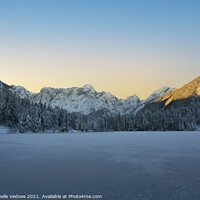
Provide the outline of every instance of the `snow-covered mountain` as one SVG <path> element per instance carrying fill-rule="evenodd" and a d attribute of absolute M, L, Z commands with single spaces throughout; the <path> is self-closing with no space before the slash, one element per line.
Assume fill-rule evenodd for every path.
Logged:
<path fill-rule="evenodd" d="M 154 92 L 145 100 L 140 100 L 137 95 L 133 95 L 124 100 L 118 98 L 108 92 L 98 92 L 90 85 L 86 85 L 82 87 L 76 87 L 65 89 L 58 89 L 46 87 L 41 89 L 40 93 L 32 93 L 20 86 L 10 86 L 0 81 L 0 124 L 5 126 L 17 128 L 21 132 L 31 131 L 34 132 L 42 131 L 51 129 L 60 131 L 77 130 L 85 131 L 89 130 L 100 131 L 126 131 L 135 130 L 139 131 L 146 130 L 197 130 L 200 126 L 199 115 L 200 117 L 200 76 L 179 89 L 173 89 L 166 87 L 160 89 Z M 43 106 L 42 103 L 51 106 Z M 82 116 L 82 113 L 87 114 Z M 120 112 L 121 116 L 118 115 Z"/>
<path fill-rule="evenodd" d="M 32 93 L 27 90 L 21 86 L 10 86 L 16 94 L 22 98 L 27 98 L 34 102 L 40 102 L 45 103 L 54 107 L 59 107 L 64 109 L 70 112 L 80 112 L 86 114 L 90 114 L 94 112 L 102 111 L 106 113 L 115 114 L 119 113 L 123 115 L 124 114 L 135 113 L 141 109 L 146 105 L 154 101 L 172 89 L 168 87 L 164 87 L 152 93 L 148 98 L 144 100 L 140 100 L 140 98 L 136 95 L 131 96 L 124 100 L 118 98 L 113 95 L 109 92 L 97 92 L 92 85 L 85 85 L 82 87 L 75 87 L 63 89 L 63 88 L 58 89 L 49 87 L 42 88 L 39 93 Z"/>
<path fill-rule="evenodd" d="M 173 88 L 167 87 L 163 87 L 159 89 L 152 93 L 149 97 L 144 100 L 140 101 L 139 105 L 136 108 L 133 112 L 135 114 L 142 109 L 147 105 L 151 104 L 152 103 L 159 98 L 165 94 L 171 91 L 172 89 L 173 91 Z"/>
<path fill-rule="evenodd" d="M 165 106 L 169 105 L 171 102 L 179 100 L 182 100 L 195 97 L 199 97 L 200 95 L 200 76 L 190 82 L 179 89 L 176 89 L 169 91 L 158 98 L 155 102 L 165 102 Z"/>

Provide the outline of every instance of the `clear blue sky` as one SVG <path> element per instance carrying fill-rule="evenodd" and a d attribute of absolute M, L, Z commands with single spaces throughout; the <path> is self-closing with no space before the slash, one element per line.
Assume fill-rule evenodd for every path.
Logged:
<path fill-rule="evenodd" d="M 136 0 L 24 0 L 0 0 L 0 63 L 1 75 L 0 79 L 10 84 L 23 85 L 28 89 L 36 92 L 43 86 L 62 87 L 80 86 L 88 83 L 93 85 L 98 91 L 103 90 L 110 91 L 119 97 L 124 98 L 135 93 L 144 98 L 157 89 L 163 86 L 172 86 L 179 87 L 185 83 L 200 75 L 200 1 L 198 0 Z"/>

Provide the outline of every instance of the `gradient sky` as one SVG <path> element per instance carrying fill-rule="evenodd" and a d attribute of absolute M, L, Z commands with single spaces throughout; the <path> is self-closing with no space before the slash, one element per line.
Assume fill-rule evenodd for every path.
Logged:
<path fill-rule="evenodd" d="M 149 94 L 163 86 L 179 87 L 200 75 L 200 0 L 156 0 L 44 0 L 0 0 L 0 79 L 8 84 L 22 85 L 30 91 L 37 92 L 43 87 L 47 86 L 68 88 L 74 86 L 81 86 L 85 84 L 91 84 L 95 87 L 97 91 L 108 91 L 120 98 L 125 98 L 136 93 L 140 98 L 146 98 Z"/>

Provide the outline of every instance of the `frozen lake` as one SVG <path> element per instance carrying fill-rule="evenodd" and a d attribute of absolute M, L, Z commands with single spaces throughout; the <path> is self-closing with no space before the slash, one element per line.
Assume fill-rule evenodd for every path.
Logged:
<path fill-rule="evenodd" d="M 35 194 L 39 195 L 48 194 L 88 194 L 93 195 L 100 194 L 106 200 L 200 200 L 200 132 L 116 132 L 114 133 L 47 134 L 0 134 L 0 195 L 5 194 Z"/>

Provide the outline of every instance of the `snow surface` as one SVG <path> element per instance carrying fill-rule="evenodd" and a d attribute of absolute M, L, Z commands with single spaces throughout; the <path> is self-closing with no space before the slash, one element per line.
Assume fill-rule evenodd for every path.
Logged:
<path fill-rule="evenodd" d="M 10 129 L 9 128 L 4 126 L 0 126 L 0 134 L 6 134 L 10 132 Z"/>
<path fill-rule="evenodd" d="M 86 194 L 102 194 L 104 200 L 200 200 L 200 131 L 195 132 L 126 132 L 104 133 L 50 134 L 0 134 L 0 194 Z"/>

